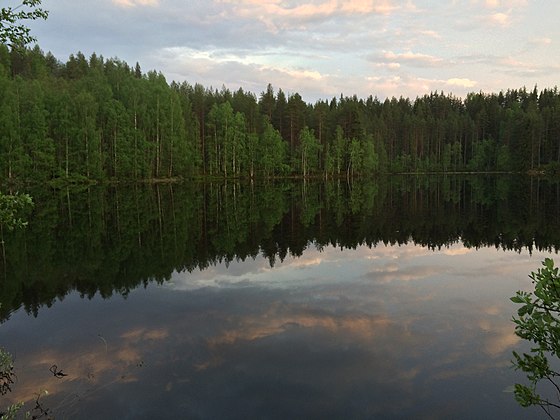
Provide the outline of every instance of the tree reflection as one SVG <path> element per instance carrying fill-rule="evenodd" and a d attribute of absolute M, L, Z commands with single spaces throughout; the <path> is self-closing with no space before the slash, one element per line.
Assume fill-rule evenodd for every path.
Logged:
<path fill-rule="evenodd" d="M 7 273 L 0 285 L 0 319 L 4 320 L 15 310 L 23 305 L 27 311 L 35 314 L 42 305 L 49 306 L 75 289 L 89 299 L 97 293 L 106 298 L 116 293 L 123 295 L 139 286 L 168 280 L 174 271 L 204 269 L 217 263 L 254 258 L 260 254 L 268 258 L 271 266 L 288 255 L 300 256 L 311 243 L 320 248 L 329 245 L 344 248 L 353 248 L 364 245 L 415 243 L 435 250 L 461 241 L 466 247 L 491 247 L 514 250 L 557 250 L 560 246 L 560 222 L 560 197 L 560 184 L 519 177 L 459 177 L 418 177 L 402 176 L 356 183 L 337 180 L 326 182 L 295 182 L 281 181 L 258 184 L 242 182 L 113 186 L 75 189 L 29 191 L 37 204 L 27 230 L 11 232 L 6 239 L 6 263 L 0 273 Z"/>

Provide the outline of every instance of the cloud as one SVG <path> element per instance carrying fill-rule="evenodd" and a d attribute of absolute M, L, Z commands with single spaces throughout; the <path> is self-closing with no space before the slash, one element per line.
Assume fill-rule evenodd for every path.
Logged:
<path fill-rule="evenodd" d="M 410 266 L 405 268 L 401 268 L 392 264 L 390 264 L 385 267 L 375 269 L 368 275 L 371 277 L 377 282 L 384 284 L 390 283 L 396 281 L 406 282 L 420 280 L 443 274 L 447 272 L 447 268 L 440 266 Z"/>
<path fill-rule="evenodd" d="M 442 254 L 450 256 L 457 256 L 469 254 L 474 252 L 474 250 L 470 248 L 462 247 L 456 247 L 454 248 L 448 248 L 441 251 Z M 456 79 L 459 80 L 464 80 L 462 79 Z"/>
<path fill-rule="evenodd" d="M 463 89 L 460 93 L 465 94 L 471 90 L 462 85 L 447 82 L 454 79 L 434 79 L 419 77 L 412 74 L 399 74 L 401 75 L 383 77 L 377 76 L 371 76 L 367 78 L 367 87 L 366 91 L 373 92 L 380 97 L 400 97 L 400 96 L 412 98 L 416 96 L 421 96 L 428 93 L 450 87 Z"/>
<path fill-rule="evenodd" d="M 492 12 L 488 15 L 483 16 L 481 20 L 493 26 L 504 28 L 510 27 L 514 21 L 514 15 L 522 19 L 522 10 L 524 10 L 528 3 L 526 0 L 484 0 L 484 7 Z"/>
<path fill-rule="evenodd" d="M 294 261 L 291 265 L 294 267 L 303 268 L 307 268 L 320 265 L 322 262 L 322 258 L 316 258 L 309 259 L 301 258 Z"/>
<path fill-rule="evenodd" d="M 448 85 L 453 86 L 457 86 L 467 88 L 471 88 L 477 85 L 477 82 L 466 78 L 450 78 L 452 79 L 448 79 L 445 83 Z"/>
<path fill-rule="evenodd" d="M 487 21 L 495 25 L 503 27 L 507 27 L 511 25 L 512 23 L 511 13 L 507 13 L 497 12 L 492 14 L 487 17 Z"/>
<path fill-rule="evenodd" d="M 47 390 L 50 397 L 57 396 L 64 399 L 56 408 L 59 413 L 75 404 L 82 399 L 101 391 L 109 385 L 115 386 L 126 383 L 138 381 L 139 368 L 143 365 L 142 357 L 152 349 L 166 345 L 169 334 L 166 325 L 152 329 L 143 327 L 134 328 L 121 334 L 120 338 L 108 340 L 100 336 L 100 341 L 88 335 L 82 336 L 80 342 L 72 341 L 72 345 L 55 347 L 49 346 L 41 351 L 31 352 L 24 360 L 25 369 L 21 373 L 22 381 L 10 396 L 16 401 L 34 401 L 37 390 Z M 53 379 L 53 375 L 45 375 L 54 364 L 68 377 Z"/>
<path fill-rule="evenodd" d="M 543 46 L 547 46 L 551 45 L 553 41 L 550 37 L 539 37 L 529 40 L 529 45 L 533 46 L 534 47 Z"/>
<path fill-rule="evenodd" d="M 538 62 L 520 58 L 523 54 L 519 53 L 515 55 L 472 54 L 474 55 L 457 57 L 453 61 L 462 68 L 484 66 L 484 71 L 489 74 L 496 73 L 504 74 L 524 79 L 528 78 L 552 76 L 557 75 L 560 70 L 560 65 L 553 63 L 548 64 L 542 61 Z M 527 47 L 521 51 L 524 53 L 532 49 Z M 528 84 L 524 80 L 521 84 Z M 542 44 L 547 43 L 543 39 Z"/>
<path fill-rule="evenodd" d="M 130 8 L 138 6 L 158 6 L 159 4 L 159 0 L 112 0 L 112 2 L 118 6 L 128 8 Z"/>
<path fill-rule="evenodd" d="M 273 18 L 308 19 L 312 17 L 316 17 L 331 16 L 337 14 L 357 15 L 378 14 L 387 14 L 399 8 L 393 4 L 392 0 L 333 0 L 297 2 L 294 6 L 292 3 L 275 0 L 219 0 L 215 3 L 222 4 L 230 4 L 234 5 L 234 11 L 243 16 L 256 16 L 260 18 L 267 15 Z"/>
<path fill-rule="evenodd" d="M 395 53 L 391 51 L 387 51 L 383 53 L 382 57 L 387 60 L 394 63 L 407 64 L 412 66 L 425 67 L 432 67 L 439 66 L 445 63 L 443 59 L 436 57 L 432 55 L 420 53 L 416 53 L 411 51 L 407 51 L 402 53 Z M 376 57 L 371 57 L 374 59 Z"/>
<path fill-rule="evenodd" d="M 184 81 L 217 87 L 243 88 L 258 93 L 270 83 L 286 92 L 299 92 L 308 102 L 340 95 L 414 97 L 435 90 L 454 89 L 455 94 L 464 95 L 474 88 L 493 91 L 525 85 L 553 86 L 556 82 L 558 54 L 552 47 L 559 35 L 549 18 L 540 20 L 537 30 L 529 30 L 540 10 L 532 10 L 532 3 L 520 0 L 461 0 L 443 4 L 402 0 L 194 0 L 186 10 L 184 1 L 169 0 L 164 4 L 158 0 L 111 0 L 95 3 L 78 0 L 61 0 L 52 5 L 48 23 L 33 23 L 35 32 L 45 52 L 50 50 L 61 60 L 78 51 L 88 55 L 95 52 L 106 57 L 116 56 L 132 64 L 138 61 L 144 70 L 155 69 L 163 72 L 168 80 Z M 479 58 L 460 61 L 455 56 L 470 56 Z M 114 13 L 117 7 L 128 13 Z M 505 63 L 510 57 L 519 63 Z"/>
<path fill-rule="evenodd" d="M 450 15 L 455 20 L 454 27 L 459 30 L 478 31 L 483 31 L 499 29 L 506 30 L 523 20 L 527 19 L 526 9 L 528 2 L 524 0 L 471 0 L 470 7 L 463 5 L 454 8 L 455 12 Z"/>
<path fill-rule="evenodd" d="M 338 2 L 341 3 L 340 10 L 345 13 L 356 14 L 354 13 L 363 14 L 377 13 L 382 14 L 388 14 L 397 9 L 393 2 L 389 0 L 350 0 L 348 1 L 342 1 Z"/>
<path fill-rule="evenodd" d="M 222 51 L 213 53 L 201 52 L 187 48 L 167 48 L 157 52 L 153 59 L 158 63 L 157 68 L 162 69 L 169 79 L 181 81 L 185 80 L 192 84 L 200 82 L 207 86 L 221 87 L 223 85 L 235 91 L 240 87 L 251 92 L 259 92 L 265 89 L 268 83 L 272 82 L 286 93 L 292 93 L 296 92 L 305 93 L 304 100 L 311 98 L 340 93 L 332 90 L 332 76 L 312 67 L 292 65 L 288 62 L 283 63 L 284 57 L 272 53 L 269 57 L 265 54 L 257 55 L 229 55 Z"/>
<path fill-rule="evenodd" d="M 321 329 L 327 330 L 334 334 L 349 334 L 360 340 L 372 340 L 375 335 L 380 335 L 380 331 L 388 331 L 394 322 L 385 316 L 372 317 L 348 315 L 344 316 L 333 316 L 325 314 L 299 313 L 285 313 L 286 309 L 297 310 L 294 308 L 274 305 L 271 309 L 256 318 L 239 318 L 237 328 L 226 330 L 222 334 L 208 338 L 208 346 L 213 347 L 225 345 L 231 345 L 239 341 L 254 341 L 267 337 L 280 334 L 292 328 Z M 280 308 L 281 312 L 277 313 Z"/>
<path fill-rule="evenodd" d="M 376 63 L 375 66 L 377 67 L 386 68 L 391 70 L 395 70 L 400 69 L 401 65 L 400 63 L 394 62 L 384 62 L 382 63 Z"/>
<path fill-rule="evenodd" d="M 490 356 L 495 357 L 508 352 L 518 344 L 521 340 L 518 336 L 513 333 L 513 329 L 511 325 L 503 324 L 499 324 L 494 320 L 484 318 L 479 320 L 478 326 L 483 331 L 490 334 L 483 343 L 481 350 Z"/>
<path fill-rule="evenodd" d="M 314 23 L 323 23 L 333 19 L 338 19 L 342 17 L 349 17 L 375 15 L 387 15 L 403 7 L 395 5 L 393 0 L 332 0 L 296 2 L 286 2 L 278 0 L 266 0 L 262 1 L 250 0 L 215 0 L 216 4 L 224 6 L 228 11 L 230 16 L 263 23 L 268 31 L 275 33 L 279 31 L 297 28 L 302 29 L 308 29 L 305 24 Z"/>
<path fill-rule="evenodd" d="M 487 9 L 495 9 L 504 8 L 508 9 L 513 8 L 524 7 L 528 5 L 528 0 L 471 0 L 471 3 L 476 6 L 481 6 Z"/>
<path fill-rule="evenodd" d="M 421 30 L 417 32 L 421 35 L 436 39 L 440 39 L 442 38 L 441 34 L 436 31 L 432 30 Z"/>
<path fill-rule="evenodd" d="M 558 74 L 560 70 L 560 65 L 555 64 L 553 65 L 545 65 L 542 63 L 539 64 L 531 62 L 531 63 L 513 58 L 514 57 L 505 57 L 497 64 L 503 66 L 503 72 L 525 78 L 530 77 L 550 75 Z"/>

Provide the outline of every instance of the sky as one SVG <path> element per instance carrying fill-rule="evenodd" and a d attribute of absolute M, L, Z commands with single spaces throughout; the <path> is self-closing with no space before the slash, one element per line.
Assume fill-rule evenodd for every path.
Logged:
<path fill-rule="evenodd" d="M 49 20 L 31 22 L 32 33 L 44 51 L 50 51 L 64 63 L 70 54 L 81 51 L 88 57 L 94 52 L 107 58 L 116 57 L 133 65 L 138 61 L 143 71 L 160 70 L 168 81 L 200 83 L 207 87 L 249 90 L 259 96 L 269 83 L 289 94 L 298 92 L 307 103 L 340 96 L 415 97 L 440 90 L 463 98 L 468 92 L 490 92 L 538 85 L 538 89 L 556 86 L 560 67 L 560 26 L 557 22 L 560 11 L 558 0 L 303 0 L 42 0 L 42 7 L 50 11 Z"/>

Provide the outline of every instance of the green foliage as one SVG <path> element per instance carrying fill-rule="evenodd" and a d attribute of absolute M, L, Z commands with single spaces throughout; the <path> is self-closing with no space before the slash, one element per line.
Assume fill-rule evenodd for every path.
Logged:
<path fill-rule="evenodd" d="M 515 332 L 518 336 L 535 344 L 529 353 L 520 354 L 513 351 L 515 369 L 525 372 L 530 383 L 529 386 L 516 384 L 514 394 L 516 399 L 522 407 L 535 406 L 541 407 L 549 416 L 560 415 L 560 389 L 555 381 L 560 374 L 551 368 L 548 357 L 558 358 L 560 354 L 560 280 L 559 269 L 555 267 L 552 259 L 548 258 L 543 261 L 543 267 L 530 275 L 534 288 L 533 292 L 518 291 L 511 301 L 523 305 L 517 310 L 518 316 L 512 319 L 516 325 Z M 554 400 L 548 397 L 542 397 L 537 389 L 538 385 L 542 386 L 547 383 L 556 395 Z"/>
<path fill-rule="evenodd" d="M 468 165 L 468 169 L 472 171 L 490 171 L 496 169 L 495 146 L 494 142 L 488 139 L 485 139 L 479 142 L 475 142 L 473 145 L 473 155 Z"/>
<path fill-rule="evenodd" d="M 319 153 L 322 149 L 322 148 L 317 139 L 313 130 L 310 130 L 308 126 L 304 126 L 299 135 L 299 161 L 296 167 L 299 167 L 301 173 L 304 177 L 314 172 L 317 172 L 319 160 Z"/>
<path fill-rule="evenodd" d="M 553 161 L 542 167 L 543 171 L 548 175 L 556 177 L 560 176 L 560 162 Z"/>
<path fill-rule="evenodd" d="M 0 43 L 4 44 L 21 46 L 30 43 L 36 39 L 30 35 L 30 29 L 19 22 L 25 20 L 47 19 L 49 12 L 38 7 L 42 0 L 23 0 L 18 6 L 12 7 L 4 7 L 0 9 Z"/>
<path fill-rule="evenodd" d="M 16 228 L 24 227 L 28 224 L 24 216 L 26 212 L 28 212 L 33 205 L 33 199 L 27 194 L 21 194 L 17 193 L 12 195 L 4 194 L 0 193 L 0 226 L 4 227 L 8 230 L 12 230 Z"/>
<path fill-rule="evenodd" d="M 11 387 L 14 383 L 16 378 L 14 370 L 12 355 L 2 348 L 0 348 L 0 395 L 4 395 L 11 391 Z M 15 420 L 20 410 L 23 406 L 23 403 L 17 403 L 6 408 L 4 412 L 0 414 L 0 420 Z"/>
<path fill-rule="evenodd" d="M 4 395 L 11 391 L 11 385 L 14 384 L 15 376 L 13 362 L 11 355 L 7 352 L 4 349 L 0 348 L 0 395 Z"/>
<path fill-rule="evenodd" d="M 20 410 L 23 406 L 23 403 L 18 403 L 16 404 L 10 405 L 2 415 L 1 414 L 0 420 L 15 420 Z"/>
<path fill-rule="evenodd" d="M 0 395 L 5 395 L 6 393 L 11 392 L 11 385 L 15 383 L 16 378 L 12 356 L 4 349 L 0 347 Z M 20 411 L 24 404 L 23 402 L 18 402 L 7 407 L 4 412 L 0 412 L 0 420 L 15 420 L 18 418 L 22 418 Z M 50 411 L 49 409 L 45 410 L 39 401 L 42 395 L 49 394 L 46 390 L 37 395 L 35 408 L 31 411 L 37 411 L 38 415 L 28 411 L 22 417 L 26 419 L 38 419 L 44 416 L 49 416 Z"/>
<path fill-rule="evenodd" d="M 287 145 L 283 140 L 280 133 L 270 123 L 266 122 L 262 137 L 259 141 L 253 137 L 254 141 L 258 142 L 258 146 L 256 147 L 257 155 L 255 160 L 258 168 L 261 170 L 261 174 L 266 178 L 283 174 L 285 171 L 285 164 L 287 149 Z"/>
<path fill-rule="evenodd" d="M 168 84 L 163 75 L 153 70 L 143 75 L 138 64 L 135 68 L 117 59 L 105 59 L 94 54 L 88 59 L 81 52 L 71 55 L 66 63 L 59 62 L 50 54 L 44 55 L 39 48 L 13 50 L 0 43 L 0 176 L 11 181 L 54 182 L 58 179 L 97 182 L 122 180 L 173 179 L 196 177 L 261 179 L 287 175 L 338 177 L 363 177 L 389 172 L 542 171 L 555 176 L 560 161 L 560 93 L 556 88 L 530 93 L 523 88 L 495 94 L 473 93 L 462 99 L 434 92 L 415 99 L 391 98 L 382 102 L 371 96 L 364 100 L 354 96 L 306 104 L 298 93 L 287 96 L 269 86 L 259 97 L 240 89 L 232 93 L 225 86 L 220 91 L 185 82 Z"/>
<path fill-rule="evenodd" d="M 508 147 L 503 145 L 498 148 L 497 152 L 496 165 L 496 169 L 499 171 L 511 171 L 512 169 L 511 157 L 511 153 Z"/>

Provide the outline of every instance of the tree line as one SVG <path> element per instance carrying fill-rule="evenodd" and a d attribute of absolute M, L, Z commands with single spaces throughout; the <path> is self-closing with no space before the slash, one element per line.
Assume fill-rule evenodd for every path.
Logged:
<path fill-rule="evenodd" d="M 307 104 L 298 93 L 288 94 L 269 85 L 259 96 L 241 89 L 234 91 L 168 81 L 157 71 L 142 72 L 138 63 L 133 67 L 116 58 L 106 59 L 95 54 L 87 58 L 81 53 L 71 55 L 65 64 L 38 48 L 10 48 L 0 44 L 0 175 L 2 179 L 43 181 L 62 180 L 129 180 L 197 177 L 230 178 L 268 178 L 282 176 L 350 177 L 393 172 L 516 171 L 557 171 L 560 166 L 560 94 L 556 88 L 542 90 L 521 88 L 498 93 L 470 93 L 463 99 L 440 91 L 415 98 L 342 97 Z"/>

